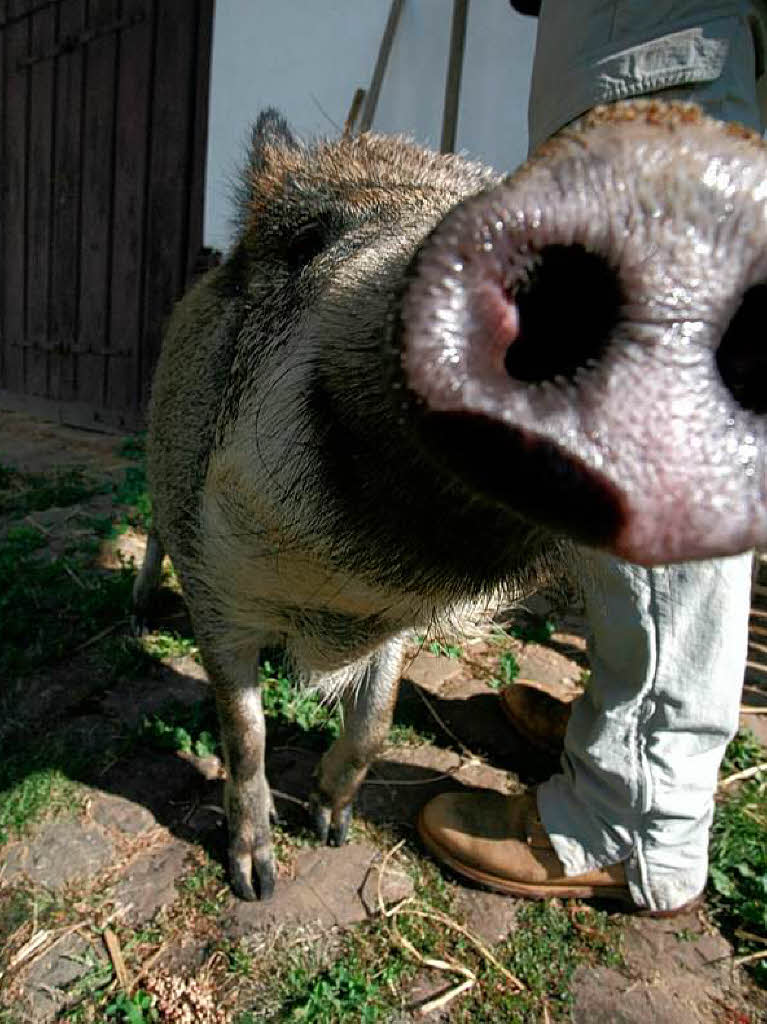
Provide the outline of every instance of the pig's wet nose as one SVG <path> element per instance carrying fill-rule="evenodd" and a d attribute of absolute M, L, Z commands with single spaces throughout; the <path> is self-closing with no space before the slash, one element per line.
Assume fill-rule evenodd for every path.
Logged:
<path fill-rule="evenodd" d="M 758 284 L 748 289 L 724 333 L 716 352 L 716 362 L 719 373 L 724 383 L 741 408 L 760 414 L 767 413 L 767 347 L 765 336 L 767 332 L 767 284 Z"/>
<path fill-rule="evenodd" d="M 516 335 L 506 349 L 504 365 L 509 377 L 534 384 L 559 378 L 573 379 L 578 370 L 592 365 L 602 357 L 612 332 L 618 322 L 622 299 L 619 276 L 602 255 L 588 251 L 579 244 L 553 244 L 543 248 L 531 266 L 525 280 L 507 300 L 516 306 Z"/>

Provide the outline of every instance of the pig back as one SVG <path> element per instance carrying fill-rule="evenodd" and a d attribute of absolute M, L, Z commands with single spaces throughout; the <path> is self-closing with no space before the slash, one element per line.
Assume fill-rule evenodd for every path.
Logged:
<path fill-rule="evenodd" d="M 201 494 L 242 317 L 237 303 L 228 292 L 226 268 L 217 268 L 206 275 L 193 287 L 176 307 L 169 321 L 154 378 L 149 413 L 148 455 L 148 481 L 153 503 L 153 523 L 177 568 L 181 570 L 197 549 L 199 540 Z"/>

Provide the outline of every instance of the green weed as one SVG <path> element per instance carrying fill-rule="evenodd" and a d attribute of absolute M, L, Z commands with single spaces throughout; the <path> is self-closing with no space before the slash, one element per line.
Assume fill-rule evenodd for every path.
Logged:
<path fill-rule="evenodd" d="M 546 644 L 556 630 L 555 623 L 544 616 L 531 615 L 522 622 L 516 622 L 505 627 L 505 632 L 525 643 Z"/>
<path fill-rule="evenodd" d="M 579 922 L 572 910 L 565 909 L 556 901 L 524 904 L 520 907 L 515 930 L 505 942 L 493 949 L 502 964 L 525 984 L 525 991 L 518 993 L 504 991 L 499 973 L 488 964 L 481 976 L 480 985 L 458 1015 L 457 1020 L 481 1020 L 490 1024 L 524 1024 L 541 1020 L 541 1010 L 545 1005 L 552 1019 L 569 1019 L 572 1006 L 571 983 L 575 969 L 582 964 L 620 966 L 619 924 L 611 921 L 607 914 L 584 908 L 583 920 Z"/>
<path fill-rule="evenodd" d="M 156 671 L 159 662 L 165 659 L 190 655 L 198 659 L 198 649 L 193 639 L 179 636 L 173 632 L 160 631 L 139 640 L 127 635 L 115 636 L 101 643 L 98 649 L 99 655 L 110 681 L 114 681 Z"/>
<path fill-rule="evenodd" d="M 318 696 L 302 687 L 287 675 L 284 666 L 274 665 L 269 661 L 265 661 L 259 670 L 262 687 L 262 701 L 265 715 L 295 726 L 305 732 L 320 730 L 335 738 L 340 732 L 340 711 L 321 702 Z"/>
<path fill-rule="evenodd" d="M 199 651 L 194 639 L 190 637 L 183 637 L 176 633 L 167 631 L 158 631 L 142 639 L 142 645 L 147 654 L 156 659 L 176 658 L 190 655 L 199 661 Z"/>
<path fill-rule="evenodd" d="M 435 640 L 428 644 L 427 650 L 437 656 L 444 657 L 455 660 L 461 657 L 462 653 L 462 649 L 460 646 Z"/>
<path fill-rule="evenodd" d="M 122 481 L 114 485 L 114 499 L 117 504 L 131 507 L 126 517 L 127 523 L 140 529 L 148 531 L 151 526 L 151 501 L 147 488 L 146 474 L 144 464 L 125 468 Z"/>
<path fill-rule="evenodd" d="M 157 1011 L 153 1005 L 154 1001 L 151 995 L 139 989 L 130 996 L 124 993 L 119 993 L 113 1001 L 107 1005 L 104 1011 L 106 1018 L 112 1020 L 117 1024 L 150 1024 L 160 1019 Z"/>
<path fill-rule="evenodd" d="M 17 737 L 12 744 L 6 743 L 6 749 L 0 761 L 0 844 L 7 842 L 12 835 L 21 833 L 32 822 L 62 813 L 76 814 L 82 806 L 85 794 L 84 788 L 72 779 L 92 767 L 92 757 L 78 745 L 67 745 L 65 741 L 36 736 Z"/>
<path fill-rule="evenodd" d="M 767 946 L 767 841 L 767 770 L 756 777 L 742 783 L 736 791 L 727 795 L 716 806 L 710 844 L 709 889 L 709 902 L 713 915 L 725 934 L 734 942 L 738 955 L 745 955 Z M 723 766 L 724 775 L 754 766 L 767 760 L 767 753 L 749 733 L 740 733 L 730 745 Z M 749 966 L 754 977 L 762 986 L 767 986 L 767 961 L 755 960 Z"/>
<path fill-rule="evenodd" d="M 436 743 L 434 734 L 415 725 L 394 722 L 391 727 L 389 734 L 389 741 L 392 745 L 401 746 L 416 746 L 428 743 Z"/>
<path fill-rule="evenodd" d="M 620 966 L 619 925 L 603 913 L 586 908 L 579 912 L 555 902 L 520 906 L 518 926 L 507 940 L 492 949 L 501 964 L 525 985 L 522 993 L 512 989 L 503 973 L 483 959 L 469 939 L 446 926 L 442 920 L 403 912 L 396 920 L 400 935 L 424 957 L 461 964 L 476 975 L 477 984 L 452 1006 L 450 1020 L 487 1024 L 532 1024 L 541 1020 L 545 1008 L 548 1020 L 568 1020 L 572 1006 L 570 988 L 574 971 L 580 964 Z M 316 1024 L 329 1024 L 349 1020 L 373 1023 L 389 1021 L 412 999 L 410 985 L 420 968 L 386 924 L 379 921 L 356 927 L 344 936 L 339 953 L 331 964 L 313 961 L 310 951 L 284 956 L 269 982 L 278 1003 L 260 1017 L 243 1015 L 237 1019 L 242 1024 L 258 1019 Z M 427 873 L 417 886 L 420 909 L 450 913 L 450 898 L 443 881 Z"/>
<path fill-rule="evenodd" d="M 222 907 L 230 899 L 230 889 L 222 865 L 199 852 L 195 855 L 200 858 L 192 870 L 178 883 L 178 887 L 187 905 L 192 905 L 197 912 L 210 916 L 218 914 Z"/>
<path fill-rule="evenodd" d="M 140 433 L 124 439 L 117 449 L 117 454 L 123 457 L 138 461 L 142 461 L 145 457 L 146 451 L 146 437 L 145 433 Z"/>
<path fill-rule="evenodd" d="M 488 685 L 493 689 L 498 690 L 511 685 L 519 674 L 520 668 L 518 663 L 514 655 L 511 651 L 503 651 L 499 657 L 498 662 L 500 671 L 499 676 L 495 676 L 488 679 Z"/>
<path fill-rule="evenodd" d="M 207 757 L 220 753 L 217 735 L 217 724 L 213 704 L 209 701 L 202 701 L 190 705 L 174 703 L 163 709 L 162 713 L 144 717 L 140 729 L 140 738 L 163 750 L 191 752 L 200 757 Z"/>
<path fill-rule="evenodd" d="M 354 1020 L 363 1024 L 372 1024 L 388 1017 L 392 1004 L 391 993 L 384 987 L 383 980 L 395 980 L 401 973 L 399 961 L 379 964 L 378 969 L 371 972 L 369 963 L 354 949 L 353 945 L 346 955 L 326 970 L 313 978 L 303 966 L 294 967 L 287 976 L 287 995 L 281 1020 L 311 1024 L 334 1024 L 339 1021 Z"/>
<path fill-rule="evenodd" d="M 720 769 L 720 775 L 725 777 L 736 772 L 750 768 L 764 761 L 766 752 L 754 735 L 750 730 L 740 730 L 728 745 Z"/>

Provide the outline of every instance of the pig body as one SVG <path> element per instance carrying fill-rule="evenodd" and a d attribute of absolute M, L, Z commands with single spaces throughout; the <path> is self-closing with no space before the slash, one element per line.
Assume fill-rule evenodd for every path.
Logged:
<path fill-rule="evenodd" d="M 345 702 L 345 732 L 322 759 L 313 803 L 318 830 L 331 843 L 345 840 L 353 795 L 388 733 L 402 664 L 403 632 L 444 618 L 506 586 L 521 586 L 563 557 L 564 535 L 648 562 L 744 550 L 764 533 L 761 398 L 742 395 L 757 356 L 738 335 L 735 356 L 711 371 L 728 324 L 767 274 L 767 263 L 741 213 L 726 213 L 725 188 L 743 191 L 743 160 L 766 163 L 761 144 L 745 133 L 730 133 L 686 107 L 633 104 L 554 143 L 507 184 L 478 164 L 429 152 L 400 139 L 368 136 L 303 147 L 273 111 L 259 118 L 242 193 L 240 237 L 229 259 L 202 279 L 176 308 L 165 339 L 151 398 L 148 468 L 156 520 L 134 597 L 142 615 L 167 550 L 181 580 L 206 668 L 215 687 L 228 774 L 225 794 L 233 887 L 241 897 L 269 896 L 275 883 L 269 823 L 273 807 L 264 772 L 264 723 L 257 680 L 258 651 L 282 643 L 304 678 Z M 665 424 L 703 405 L 722 420 L 719 451 L 700 438 L 694 456 L 703 466 L 689 514 L 674 512 L 687 493 L 673 471 L 661 482 L 635 465 L 655 442 L 649 426 L 620 432 L 613 381 L 651 389 L 647 360 L 672 361 L 676 334 L 684 382 L 670 384 L 671 420 L 660 398 L 650 408 Z M 670 169 L 626 203 L 633 143 L 637 160 L 696 135 L 714 138 L 704 165 L 679 186 Z M 712 285 L 700 255 L 698 301 L 666 272 L 685 242 L 716 254 L 737 230 L 753 251 L 722 287 Z M 706 551 L 706 520 L 699 504 L 734 515 L 733 531 Z M 550 279 L 579 308 L 551 313 Z M 737 487 L 717 475 L 727 450 L 739 464 Z M 673 239 L 662 252 L 649 226 L 671 219 Z M 532 199 L 537 188 L 547 203 L 584 207 L 556 218 Z M 689 210 L 675 211 L 673 188 L 690 193 Z M 552 337 L 552 355 L 539 352 L 535 330 Z M 696 342 L 711 322 L 718 331 L 716 345 Z M 762 215 L 758 237 L 764 237 L 764 202 L 752 197 L 750 212 Z M 646 514 L 648 485 L 663 507 Z M 600 425 L 593 410 L 603 404 L 610 416 Z M 629 319 L 638 329 L 624 340 L 621 331 Z M 620 139 L 610 166 L 610 133 Z M 608 190 L 614 209 L 599 209 Z"/>

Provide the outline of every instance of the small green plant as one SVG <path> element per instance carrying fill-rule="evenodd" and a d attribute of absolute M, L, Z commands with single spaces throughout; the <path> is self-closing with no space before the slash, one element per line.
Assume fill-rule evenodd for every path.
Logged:
<path fill-rule="evenodd" d="M 140 729 L 140 738 L 161 749 L 193 753 L 199 757 L 207 757 L 215 755 L 219 752 L 219 747 L 216 732 L 215 710 L 210 702 L 199 702 L 191 705 L 174 703 L 165 708 L 162 713 L 144 717 Z"/>
<path fill-rule="evenodd" d="M 117 1024 L 150 1024 L 160 1019 L 154 1004 L 154 998 L 143 990 L 139 989 L 131 996 L 120 992 L 116 997 L 105 1009 L 105 1016 Z"/>
<path fill-rule="evenodd" d="M 296 726 L 304 732 L 315 730 L 324 731 L 334 737 L 340 734 L 340 713 L 338 709 L 330 707 L 322 702 L 317 694 L 303 688 L 286 674 L 284 666 L 278 665 L 273 666 L 270 661 L 265 661 L 260 669 L 260 678 L 262 685 L 262 700 L 265 715 Z"/>
<path fill-rule="evenodd" d="M 206 857 L 203 861 L 198 861 L 190 873 L 179 882 L 178 886 L 186 902 L 193 905 L 196 911 L 206 915 L 216 915 L 231 896 L 222 865 Z"/>
<path fill-rule="evenodd" d="M 16 752 L 9 750 L 0 761 L 0 844 L 7 842 L 12 836 L 20 833 L 33 822 L 45 816 L 64 811 L 70 813 L 79 809 L 84 799 L 85 790 L 68 776 L 79 767 L 86 768 L 85 762 L 78 763 L 78 751 L 59 751 L 48 743 L 30 744 L 15 744 Z M 62 760 L 67 762 L 67 772 L 56 762 Z"/>
<path fill-rule="evenodd" d="M 142 639 L 142 644 L 145 651 L 152 657 L 157 659 L 174 658 L 187 656 L 198 657 L 199 653 L 195 640 L 190 637 L 183 637 L 176 633 L 167 631 L 158 631 Z"/>
<path fill-rule="evenodd" d="M 435 737 L 433 733 L 424 730 L 412 724 L 395 723 L 390 727 L 389 737 L 389 741 L 392 745 L 401 746 L 417 746 L 429 743 L 435 743 Z"/>
<path fill-rule="evenodd" d="M 738 955 L 747 955 L 767 946 L 767 796 L 767 769 L 753 778 L 745 780 L 736 790 L 726 795 L 716 806 L 710 844 L 709 889 L 709 902 L 713 915 L 724 932 L 736 945 Z M 767 759 L 767 753 L 750 733 L 739 733 L 729 746 L 723 765 L 723 773 L 727 775 L 763 764 Z M 756 981 L 767 987 L 767 961 L 757 958 L 748 966 Z"/>
<path fill-rule="evenodd" d="M 114 499 L 117 504 L 129 506 L 131 510 L 127 516 L 128 524 L 147 531 L 151 525 L 151 501 L 148 491 L 144 464 L 135 466 L 128 466 L 124 471 L 122 481 L 114 485 Z"/>
<path fill-rule="evenodd" d="M 334 1024 L 341 1021 L 353 1020 L 362 1024 L 372 1024 L 389 1018 L 392 1005 L 392 997 L 384 982 L 396 978 L 402 973 L 403 963 L 398 957 L 373 967 L 364 956 L 364 949 L 356 949 L 353 939 L 346 943 L 345 955 L 321 973 L 314 975 L 303 966 L 293 967 L 288 973 L 286 981 L 287 995 L 280 1019 L 291 1022 L 304 1022 L 308 1024 Z"/>
<path fill-rule="evenodd" d="M 511 685 L 518 675 L 520 670 L 519 665 L 514 655 L 511 651 L 503 651 L 498 660 L 500 672 L 499 676 L 490 678 L 487 683 L 494 689 L 498 690 Z"/>
<path fill-rule="evenodd" d="M 728 745 L 720 769 L 720 774 L 725 777 L 735 772 L 750 768 L 762 762 L 765 758 L 765 751 L 751 730 L 740 730 Z"/>
<path fill-rule="evenodd" d="M 99 659 L 105 671 L 106 679 L 111 682 L 151 673 L 155 668 L 155 660 L 148 655 L 140 642 L 130 635 L 118 635 L 109 637 L 100 643 L 97 649 Z"/>
<path fill-rule="evenodd" d="M 462 648 L 457 645 L 434 640 L 428 646 L 428 651 L 437 656 L 444 657 L 451 659 L 457 659 L 461 657 L 462 653 Z"/>
<path fill-rule="evenodd" d="M 243 940 L 236 943 L 230 944 L 223 950 L 226 957 L 228 972 L 241 977 L 250 977 L 253 971 L 253 958 Z"/>
<path fill-rule="evenodd" d="M 125 458 L 141 461 L 145 458 L 146 448 L 146 436 L 144 432 L 125 438 L 117 449 L 117 454 Z"/>
<path fill-rule="evenodd" d="M 531 614 L 524 622 L 514 623 L 506 627 L 505 632 L 525 643 L 533 643 L 546 644 L 556 630 L 555 622 L 545 617 Z"/>

